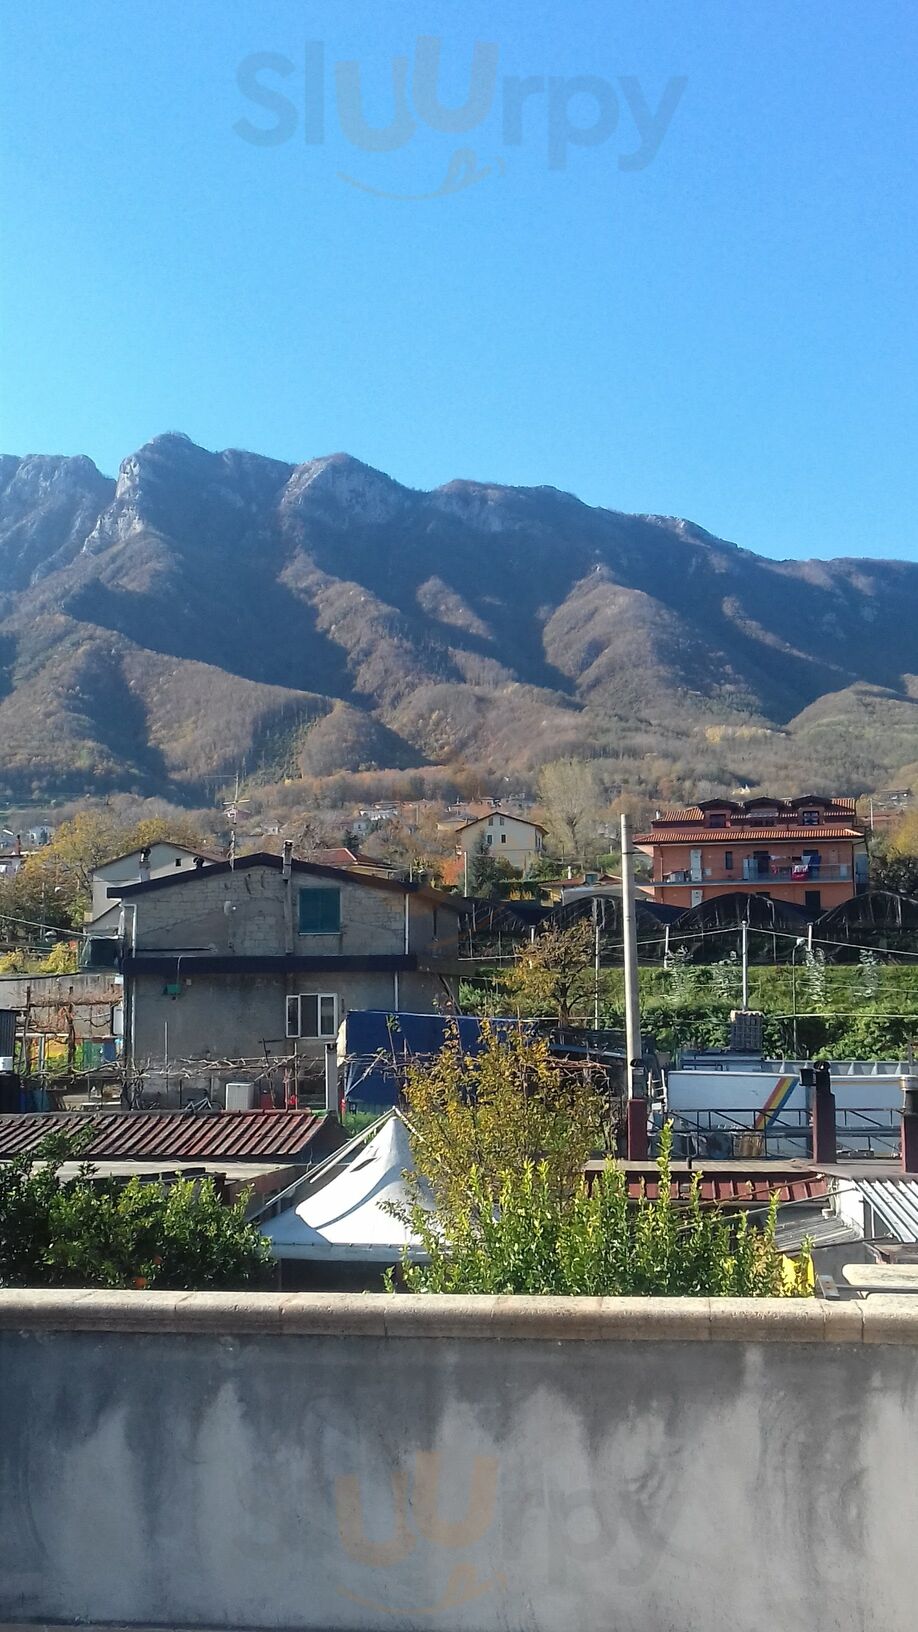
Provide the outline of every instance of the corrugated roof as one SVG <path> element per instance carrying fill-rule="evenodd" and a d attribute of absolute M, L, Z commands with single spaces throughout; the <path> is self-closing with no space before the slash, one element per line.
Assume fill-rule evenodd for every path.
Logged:
<path fill-rule="evenodd" d="M 827 1197 L 827 1182 L 822 1175 L 790 1178 L 777 1182 L 764 1178 L 744 1179 L 706 1173 L 701 1176 L 700 1197 L 703 1204 L 732 1209 L 768 1206 L 772 1193 L 777 1192 L 779 1203 L 814 1201 Z M 673 1200 L 686 1203 L 691 1197 L 691 1175 L 672 1176 L 670 1193 Z M 629 1198 L 636 1199 L 640 1195 L 642 1179 L 629 1175 L 628 1182 Z M 643 1180 L 646 1196 L 653 1201 L 658 1194 L 658 1182 L 652 1179 Z"/>
<path fill-rule="evenodd" d="M 896 1179 L 862 1179 L 856 1181 L 857 1187 L 872 1207 L 895 1240 L 909 1243 L 918 1242 L 918 1183 L 904 1176 Z"/>
<path fill-rule="evenodd" d="M 776 841 L 806 841 L 815 842 L 840 839 L 864 840 L 861 831 L 848 826 L 801 826 L 765 827 L 742 823 L 720 828 L 700 826 L 671 827 L 635 835 L 635 842 L 645 844 L 697 843 L 702 840 L 710 844 L 723 844 L 727 842 L 750 842 L 755 840 Z"/>
<path fill-rule="evenodd" d="M 768 1171 L 752 1170 L 725 1164 L 719 1170 L 710 1165 L 701 1171 L 700 1197 L 704 1204 L 731 1210 L 768 1206 L 772 1193 L 777 1192 L 779 1204 L 823 1201 L 828 1195 L 828 1181 L 823 1173 L 785 1169 L 778 1163 L 767 1163 Z M 652 1201 L 660 1193 L 655 1163 L 638 1166 L 630 1164 L 625 1168 L 629 1198 L 636 1202 L 642 1191 Z M 672 1170 L 670 1194 L 674 1201 L 685 1203 L 690 1199 L 693 1176 L 688 1168 Z M 588 1184 L 604 1166 L 602 1162 L 587 1163 Z"/>
<path fill-rule="evenodd" d="M 8 1114 L 0 1116 L 0 1160 L 33 1150 L 49 1133 L 91 1130 L 92 1137 L 84 1154 L 87 1159 L 128 1160 L 186 1160 L 284 1161 L 315 1154 L 310 1147 L 321 1133 L 330 1140 L 338 1125 L 308 1110 L 260 1110 L 194 1114 L 178 1110 L 143 1112 L 84 1112 Z"/>

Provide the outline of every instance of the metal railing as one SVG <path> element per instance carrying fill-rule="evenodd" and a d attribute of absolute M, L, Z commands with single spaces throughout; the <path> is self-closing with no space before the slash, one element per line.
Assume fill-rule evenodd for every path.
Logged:
<path fill-rule="evenodd" d="M 809 884 L 852 881 L 852 871 L 849 865 L 795 865 L 783 862 L 770 867 L 767 872 L 737 868 L 716 873 L 712 870 L 683 869 L 670 872 L 652 880 L 653 884 L 694 886 L 731 884 L 740 885 L 767 885 L 774 882 Z"/>
<path fill-rule="evenodd" d="M 809 1157 L 812 1149 L 812 1124 L 809 1110 L 786 1110 L 764 1128 L 755 1127 L 756 1110 L 718 1109 L 687 1112 L 666 1111 L 665 1116 L 674 1128 L 674 1155 L 741 1159 L 772 1158 L 778 1156 Z M 898 1111 L 879 1112 L 874 1109 L 842 1108 L 836 1110 L 836 1134 L 839 1151 L 849 1155 L 897 1157 L 900 1144 L 900 1116 Z"/>

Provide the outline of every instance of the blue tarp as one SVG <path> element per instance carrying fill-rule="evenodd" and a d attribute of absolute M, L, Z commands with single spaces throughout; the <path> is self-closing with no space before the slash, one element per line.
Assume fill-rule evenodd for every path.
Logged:
<path fill-rule="evenodd" d="M 343 1027 L 343 1045 L 346 1058 L 345 1077 L 345 1098 L 349 1105 L 391 1106 L 398 1102 L 407 1062 L 427 1059 L 439 1052 L 458 1026 L 460 1044 L 464 1053 L 476 1054 L 482 1046 L 482 1022 L 478 1017 L 383 1011 L 352 1011 L 347 1014 Z M 521 1025 L 516 1019 L 502 1018 L 488 1022 L 497 1033 Z"/>

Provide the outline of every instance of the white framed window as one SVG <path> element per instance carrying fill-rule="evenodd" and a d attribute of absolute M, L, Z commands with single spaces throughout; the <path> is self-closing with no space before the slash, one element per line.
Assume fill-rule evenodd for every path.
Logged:
<path fill-rule="evenodd" d="M 819 825 L 820 819 L 820 814 L 818 810 L 810 809 L 802 811 L 802 820 L 804 825 L 813 826 Z"/>
<path fill-rule="evenodd" d="M 507 834 L 503 832 L 500 836 L 500 842 L 505 845 L 507 842 Z"/>
<path fill-rule="evenodd" d="M 305 993 L 287 996 L 287 1011 L 286 1034 L 288 1038 L 333 1039 L 338 1033 L 338 999 L 336 994 L 322 993 Z"/>
<path fill-rule="evenodd" d="M 485 835 L 486 839 L 486 846 L 493 846 L 493 836 L 490 832 Z"/>

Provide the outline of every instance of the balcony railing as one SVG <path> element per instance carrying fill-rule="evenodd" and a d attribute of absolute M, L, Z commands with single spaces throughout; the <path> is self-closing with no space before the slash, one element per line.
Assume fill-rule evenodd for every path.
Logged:
<path fill-rule="evenodd" d="M 854 874 L 849 864 L 826 865 L 779 863 L 772 863 L 768 871 L 761 872 L 751 867 L 716 873 L 713 869 L 687 869 L 668 872 L 653 880 L 656 885 L 710 886 L 730 883 L 739 886 L 767 886 L 777 883 L 811 884 L 816 883 L 850 882 Z"/>

